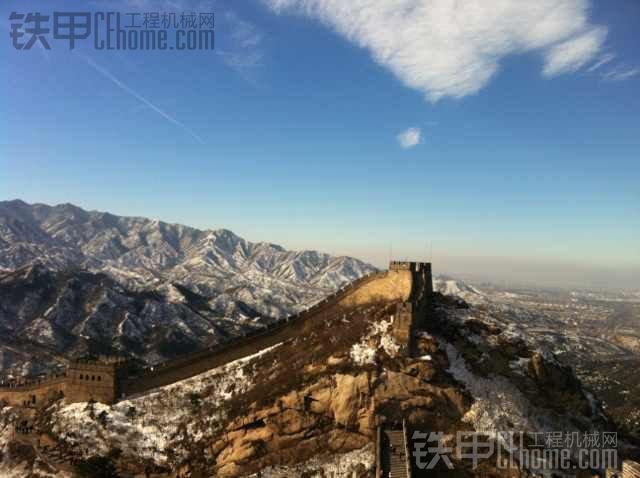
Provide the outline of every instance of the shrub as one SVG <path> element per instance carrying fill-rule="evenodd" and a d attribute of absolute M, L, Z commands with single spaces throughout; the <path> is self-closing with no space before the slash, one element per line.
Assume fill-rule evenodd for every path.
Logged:
<path fill-rule="evenodd" d="M 189 396 L 190 403 L 193 411 L 195 412 L 199 410 L 201 405 L 201 397 L 196 393 L 190 393 Z"/>
<path fill-rule="evenodd" d="M 135 407 L 134 406 L 130 406 L 125 413 L 126 417 L 132 420 L 136 417 L 137 413 L 137 411 Z"/>
<path fill-rule="evenodd" d="M 80 461 L 75 467 L 76 476 L 80 478 L 120 478 L 116 468 L 112 460 L 107 457 L 93 457 Z"/>
<path fill-rule="evenodd" d="M 105 427 L 107 425 L 109 416 L 107 412 L 103 410 L 98 416 L 97 418 L 101 426 Z"/>
<path fill-rule="evenodd" d="M 87 402 L 87 404 L 84 410 L 89 412 L 89 416 L 93 419 L 95 419 L 95 405 L 96 401 L 92 398 Z"/>

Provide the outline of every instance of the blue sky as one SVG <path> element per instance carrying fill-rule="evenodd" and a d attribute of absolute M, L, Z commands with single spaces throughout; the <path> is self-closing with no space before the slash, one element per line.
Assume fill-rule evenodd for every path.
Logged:
<path fill-rule="evenodd" d="M 226 227 L 249 239 L 357 256 L 382 266 L 388 257 L 428 258 L 432 247 L 436 270 L 486 278 L 593 284 L 634 282 L 640 288 L 640 41 L 637 35 L 640 3 L 630 0 L 591 3 L 580 0 L 543 0 L 530 7 L 517 0 L 496 2 L 455 2 L 404 0 L 393 2 L 319 0 L 151 1 L 57 2 L 55 10 L 142 12 L 214 11 L 216 16 L 215 51 L 96 51 L 89 39 L 72 51 L 58 40 L 50 50 L 17 51 L 8 39 L 10 11 L 52 13 L 51 1 L 3 1 L 2 82 L 2 196 L 52 204 L 64 202 L 125 215 L 139 215 L 206 228 Z"/>

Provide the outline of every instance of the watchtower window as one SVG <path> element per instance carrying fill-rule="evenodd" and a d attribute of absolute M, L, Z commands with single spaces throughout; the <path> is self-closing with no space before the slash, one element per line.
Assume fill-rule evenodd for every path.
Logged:
<path fill-rule="evenodd" d="M 101 376 L 97 376 L 97 381 L 101 381 Z"/>
<path fill-rule="evenodd" d="M 81 379 L 79 380 L 83 380 L 84 378 L 83 374 L 80 374 L 79 378 Z"/>
<path fill-rule="evenodd" d="M 92 375 L 91 378 L 92 381 L 95 381 L 95 376 Z"/>

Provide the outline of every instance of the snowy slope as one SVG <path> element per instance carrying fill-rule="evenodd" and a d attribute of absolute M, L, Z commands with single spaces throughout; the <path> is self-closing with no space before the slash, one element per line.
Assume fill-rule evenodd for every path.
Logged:
<path fill-rule="evenodd" d="M 479 303 L 486 299 L 486 294 L 477 288 L 462 281 L 449 278 L 445 276 L 437 276 L 433 281 L 434 291 L 442 293 L 444 295 L 456 296 L 461 298 L 470 303 Z"/>
<path fill-rule="evenodd" d="M 13 270 L 37 262 L 53 270 L 62 270 L 71 266 L 108 274 L 130 289 L 166 288 L 173 283 L 178 283 L 212 299 L 221 295 L 245 303 L 266 315 L 281 316 L 289 314 L 369 272 L 375 271 L 374 267 L 349 257 L 335 257 L 314 251 L 289 251 L 271 243 L 252 243 L 225 229 L 203 231 L 190 227 L 137 217 L 122 217 L 103 212 L 87 211 L 69 204 L 51 207 L 39 204 L 30 205 L 17 200 L 0 202 L 0 269 Z"/>

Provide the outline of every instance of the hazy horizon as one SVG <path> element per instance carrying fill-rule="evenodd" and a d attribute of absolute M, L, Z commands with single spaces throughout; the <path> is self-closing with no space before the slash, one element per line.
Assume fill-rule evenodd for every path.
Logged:
<path fill-rule="evenodd" d="M 434 275 L 443 275 L 476 283 L 485 282 L 507 287 L 528 286 L 567 289 L 593 289 L 619 291 L 640 291 L 640 267 L 631 267 L 618 269 L 586 264 L 573 264 L 560 261 L 554 262 L 548 259 L 532 260 L 526 258 L 491 256 L 454 255 L 440 252 L 438 244 L 432 244 L 431 250 L 426 248 L 423 253 L 389 249 L 385 251 L 377 249 L 373 250 L 367 248 L 343 250 L 332 250 L 319 242 L 307 244 L 294 244 L 285 237 L 253 237 L 233 228 L 222 224 L 213 226 L 201 227 L 178 220 L 168 220 L 164 218 L 142 214 L 128 214 L 101 208 L 90 208 L 74 202 L 48 203 L 41 201 L 31 201 L 14 197 L 2 201 L 21 200 L 31 205 L 38 204 L 53 206 L 69 203 L 88 211 L 107 212 L 120 216 L 130 216 L 141 217 L 173 224 L 178 224 L 202 230 L 228 229 L 249 242 L 266 242 L 279 245 L 289 250 L 313 250 L 334 255 L 350 256 L 362 260 L 382 269 L 386 268 L 390 259 L 401 260 L 432 261 Z"/>

